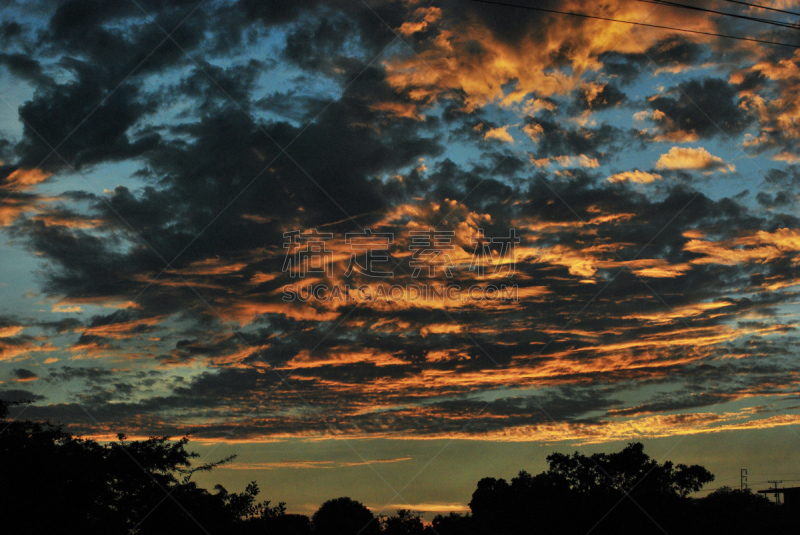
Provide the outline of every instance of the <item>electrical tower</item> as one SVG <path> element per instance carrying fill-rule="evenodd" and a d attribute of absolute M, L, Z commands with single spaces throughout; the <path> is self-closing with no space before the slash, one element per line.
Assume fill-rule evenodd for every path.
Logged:
<path fill-rule="evenodd" d="M 778 483 L 782 483 L 784 481 L 782 480 L 769 480 L 768 482 L 774 484 L 776 492 L 775 493 L 775 502 L 776 504 L 780 504 L 780 494 L 781 493 L 777 492 L 778 488 Z"/>
<path fill-rule="evenodd" d="M 744 491 L 748 489 L 747 474 L 747 469 L 743 467 L 740 471 L 740 490 Z"/>

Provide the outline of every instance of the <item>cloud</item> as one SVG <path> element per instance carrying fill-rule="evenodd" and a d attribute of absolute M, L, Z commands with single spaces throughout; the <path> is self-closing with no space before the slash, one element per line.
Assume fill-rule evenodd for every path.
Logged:
<path fill-rule="evenodd" d="M 0 399 L 7 402 L 30 401 L 34 402 L 37 401 L 42 401 L 48 398 L 44 396 L 35 394 L 27 390 L 17 389 L 5 389 L 0 391 Z"/>
<path fill-rule="evenodd" d="M 27 369 L 23 368 L 17 368 L 12 370 L 11 374 L 12 376 L 12 380 L 17 383 L 34 381 L 39 379 L 38 375 L 31 371 Z"/>
<path fill-rule="evenodd" d="M 796 154 L 785 151 L 780 153 L 773 156 L 773 160 L 779 161 L 783 161 L 787 163 L 792 165 L 800 163 L 800 157 Z"/>
<path fill-rule="evenodd" d="M 409 36 L 427 29 L 429 25 L 437 23 L 441 19 L 442 11 L 439 7 L 430 6 L 432 7 L 418 8 L 413 12 L 414 18 L 418 22 L 405 22 L 397 29 L 403 36 Z M 417 20 L 421 18 L 423 20 Z"/>
<path fill-rule="evenodd" d="M 3 185 L 9 188 L 24 189 L 29 189 L 39 183 L 43 182 L 49 178 L 51 174 L 38 169 L 16 169 L 5 178 L 5 184 Z"/>
<path fill-rule="evenodd" d="M 25 326 L 17 324 L 12 320 L 0 317 L 0 338 L 14 337 L 22 332 Z"/>
<path fill-rule="evenodd" d="M 791 211 L 800 181 L 782 153 L 792 151 L 793 56 L 769 54 L 755 45 L 720 47 L 710 36 L 682 37 L 602 22 L 520 13 L 506 7 L 447 2 L 430 9 L 406 2 L 375 2 L 375 12 L 413 48 L 389 46 L 396 37 L 364 4 L 340 1 L 214 3 L 180 27 L 175 37 L 200 65 L 172 46 L 159 47 L 132 75 L 127 76 L 165 36 L 132 6 L 67 2 L 41 7 L 41 31 L 16 33 L 0 63 L 34 90 L 20 98 L 18 136 L 0 141 L 3 234 L 26 275 L 26 317 L 0 321 L 0 356 L 9 382 L 32 380 L 31 352 L 48 352 L 48 378 L 66 387 L 59 398 L 25 409 L 31 418 L 57 420 L 98 436 L 121 430 L 144 436 L 181 433 L 190 423 L 206 441 L 314 440 L 345 437 L 444 438 L 594 442 L 718 429 L 784 425 L 788 422 L 700 408 L 757 395 L 782 396 L 796 387 L 798 372 L 793 320 L 780 312 L 796 301 L 799 220 Z M 655 142 L 709 139 L 723 130 L 736 137 L 756 121 L 761 129 L 747 150 L 777 149 L 748 195 L 706 190 L 701 177 L 670 171 L 733 172 L 735 168 L 702 148 L 673 147 L 647 172 L 623 164 L 647 159 Z M 483 289 L 500 282 L 516 284 L 516 300 L 498 301 L 449 298 L 432 301 L 382 298 L 357 302 L 283 301 L 309 285 L 385 288 L 392 284 L 446 284 Z M 283 272 L 286 232 L 313 228 L 331 232 L 327 273 L 299 280 Z M 364 227 L 393 235 L 389 254 L 396 277 L 383 282 L 345 271 L 353 251 L 343 237 Z M 452 232 L 452 276 L 412 277 L 409 232 L 433 228 Z M 470 270 L 477 241 L 497 257 L 501 246 L 478 238 L 507 236 L 517 230 L 513 276 Z M 163 1 L 151 11 L 165 29 L 176 26 L 193 6 Z M 704 31 L 719 30 L 717 21 L 666 10 L 664 23 Z M 598 7 L 604 15 L 632 20 L 647 16 L 649 6 L 621 1 Z M 673 84 L 665 73 L 690 72 L 704 64 L 720 76 Z M 514 127 L 531 140 L 528 156 L 514 152 Z M 68 163 L 89 174 L 87 187 L 51 149 L 55 144 Z M 789 105 L 775 130 L 763 117 Z M 289 464 L 263 463 L 248 468 L 287 468 Z M 584 5 L 570 1 L 559 6 L 576 11 Z M 329 467 L 300 460 L 296 467 Z"/>
<path fill-rule="evenodd" d="M 536 123 L 526 123 L 522 128 L 523 132 L 527 134 L 534 143 L 539 141 L 540 136 L 545 132 L 542 126 Z"/>
<path fill-rule="evenodd" d="M 672 147 L 668 153 L 662 154 L 656 164 L 656 169 L 677 170 L 693 170 L 710 172 L 717 171 L 725 173 L 737 170 L 733 164 L 727 164 L 720 158 L 712 155 L 705 149 L 701 147 L 697 148 Z"/>
<path fill-rule="evenodd" d="M 661 179 L 661 175 L 654 173 L 640 171 L 637 169 L 633 171 L 629 171 L 613 174 L 606 179 L 610 182 L 623 182 L 646 183 L 650 183 Z"/>
<path fill-rule="evenodd" d="M 621 25 L 609 25 L 603 21 L 571 19 L 564 24 L 563 17 L 482 4 L 465 6 L 455 4 L 447 6 L 436 32 L 428 32 L 424 48 L 412 57 L 395 59 L 389 63 L 389 82 L 398 91 L 414 94 L 420 105 L 428 105 L 442 96 L 461 95 L 462 109 L 471 112 L 489 104 L 513 105 L 534 94 L 539 98 L 567 95 L 584 84 L 581 78 L 585 72 L 600 69 L 603 65 L 600 58 L 606 53 L 641 54 L 641 47 L 666 46 L 661 42 L 665 36 L 657 32 L 641 33 Z M 615 3 L 604 6 L 604 16 L 638 21 L 649 15 L 647 9 L 637 4 Z M 669 11 L 661 15 L 668 21 L 689 29 L 713 31 L 711 22 Z M 621 102 L 619 95 L 612 95 L 613 85 L 608 94 L 596 102 L 601 107 Z M 582 7 L 579 1 L 561 2 L 561 9 L 579 11 Z M 624 37 L 636 32 L 637 46 Z M 559 68 L 567 62 L 573 67 L 570 71 Z"/>
<path fill-rule="evenodd" d="M 286 469 L 330 469 L 348 467 L 367 466 L 373 464 L 382 464 L 402 462 L 412 460 L 411 456 L 399 458 L 370 460 L 358 462 L 320 461 L 305 460 L 256 463 L 232 463 L 222 466 L 223 469 L 238 470 L 263 470 Z"/>
<path fill-rule="evenodd" d="M 395 510 L 406 509 L 411 511 L 440 513 L 444 515 L 454 512 L 460 513 L 472 511 L 467 504 L 459 503 L 452 503 L 430 502 L 416 503 L 410 504 L 403 502 L 404 503 L 390 504 L 376 503 L 369 506 L 374 510 L 378 510 L 385 505 L 385 509 Z"/>
<path fill-rule="evenodd" d="M 512 136 L 508 132 L 508 125 L 494 128 L 489 129 L 484 135 L 484 139 L 489 140 L 493 139 L 513 144 L 514 140 Z"/>
<path fill-rule="evenodd" d="M 597 111 L 615 107 L 626 101 L 627 97 L 615 85 L 611 84 L 589 83 L 577 91 L 576 104 L 580 109 Z"/>
<path fill-rule="evenodd" d="M 710 78 L 701 81 L 693 80 L 678 85 L 662 93 L 648 98 L 648 104 L 652 112 L 649 118 L 656 124 L 657 140 L 684 142 L 719 136 L 727 137 L 740 133 L 753 119 L 737 104 L 737 96 L 734 86 L 720 79 Z"/>

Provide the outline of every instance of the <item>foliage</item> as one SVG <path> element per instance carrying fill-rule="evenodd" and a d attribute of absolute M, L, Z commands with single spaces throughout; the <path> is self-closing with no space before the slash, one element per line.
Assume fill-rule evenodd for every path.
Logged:
<path fill-rule="evenodd" d="M 235 535 L 421 535 L 612 534 L 616 535 L 677 533 L 710 535 L 761 531 L 779 534 L 796 533 L 796 511 L 786 506 L 779 507 L 755 493 L 723 487 L 702 498 L 689 497 L 715 478 L 705 468 L 657 461 L 645 454 L 642 444 L 631 444 L 617 453 L 585 455 L 555 453 L 547 457 L 549 470 L 536 475 L 522 471 L 508 482 L 503 479 L 481 478 L 469 504 L 472 513 L 437 515 L 427 527 L 418 513 L 401 508 L 395 515 L 376 518 L 366 506 L 345 496 L 327 501 L 312 516 L 286 514 L 286 505 L 257 500 L 260 489 L 254 480 L 240 493 L 231 493 L 218 484 L 211 493 L 191 480 L 198 471 L 209 471 L 232 460 L 233 456 L 210 463 L 194 464 L 199 454 L 187 451 L 188 435 L 172 442 L 167 436 L 130 441 L 122 434 L 108 444 L 81 438 L 50 424 L 25 421 L 1 421 L 8 413 L 9 404 L 0 401 L 0 507 L 4 535 L 75 532 L 90 535 L 179 535 L 218 533 Z"/>
<path fill-rule="evenodd" d="M 642 443 L 630 444 L 620 452 L 587 456 L 576 452 L 572 455 L 555 453 L 547 457 L 550 469 L 535 476 L 523 471 L 509 483 L 502 479 L 486 478 L 480 480 L 469 504 L 481 533 L 524 533 L 529 529 L 531 517 L 535 517 L 542 532 L 585 533 L 591 530 L 597 533 L 617 533 L 624 529 L 639 533 L 660 532 L 659 523 L 675 525 L 674 512 L 686 509 L 689 504 L 688 495 L 701 489 L 703 485 L 713 480 L 713 475 L 701 466 L 675 465 L 668 461 L 660 464 L 644 453 Z M 581 515 L 575 515 L 572 511 L 581 511 Z"/>
<path fill-rule="evenodd" d="M 387 517 L 381 517 L 380 524 L 383 532 L 387 535 L 422 535 L 424 532 L 424 526 L 419 513 L 404 509 L 399 509 L 396 515 Z"/>
<path fill-rule="evenodd" d="M 18 521 L 14 523 L 19 533 L 55 533 L 67 526 L 80 526 L 85 534 L 134 533 L 139 535 L 158 534 L 204 533 L 208 530 L 231 530 L 248 521 L 275 518 L 285 514 L 285 503 L 270 507 L 270 501 L 257 503 L 258 487 L 254 481 L 242 493 L 230 493 L 218 484 L 213 494 L 190 480 L 195 472 L 208 470 L 230 461 L 232 457 L 195 466 L 191 463 L 199 455 L 186 450 L 188 436 L 172 442 L 166 437 L 153 437 L 146 440 L 129 441 L 121 434 L 117 440 L 105 444 L 77 437 L 57 426 L 26 421 L 4 422 L 0 440 L 0 460 L 3 477 L 0 487 L 0 503 L 4 512 L 13 512 Z M 2 404 L 0 413 L 7 411 L 7 405 Z M 46 508 L 48 514 L 42 514 L 42 507 Z"/>
<path fill-rule="evenodd" d="M 571 456 L 555 453 L 547 457 L 549 465 L 548 473 L 560 477 L 574 490 L 585 495 L 631 493 L 663 497 L 686 496 L 701 489 L 704 484 L 713 481 L 714 476 L 704 468 L 698 465 L 688 466 L 681 464 L 675 466 L 670 460 L 660 464 L 644 453 L 644 446 L 640 443 L 630 444 L 620 452 L 608 454 L 602 453 L 594 454 L 588 457 L 577 452 Z"/>
<path fill-rule="evenodd" d="M 365 535 L 380 533 L 380 524 L 368 508 L 359 502 L 347 497 L 340 497 L 325 502 L 314 514 L 312 518 L 315 533 L 322 535 L 354 535 L 358 533 Z"/>

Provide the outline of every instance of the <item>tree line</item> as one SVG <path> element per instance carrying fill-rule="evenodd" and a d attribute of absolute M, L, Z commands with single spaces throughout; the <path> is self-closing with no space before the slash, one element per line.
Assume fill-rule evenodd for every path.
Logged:
<path fill-rule="evenodd" d="M 591 455 L 555 453 L 547 457 L 549 469 L 535 476 L 523 471 L 509 481 L 487 477 L 478 481 L 466 514 L 437 515 L 430 524 L 424 524 L 419 513 L 403 509 L 390 516 L 375 516 L 366 506 L 346 496 L 326 501 L 311 517 L 286 513 L 286 504 L 258 500 L 260 489 L 255 481 L 240 492 L 230 492 L 219 484 L 209 491 L 191 480 L 195 472 L 208 471 L 233 459 L 227 458 L 211 463 L 196 464 L 197 453 L 187 451 L 188 436 L 173 442 L 166 436 L 132 441 L 121 435 L 107 444 L 83 438 L 48 423 L 7 420 L 8 404 L 0 401 L 0 520 L 3 534 L 54 534 L 58 533 L 156 535 L 212 534 L 241 535 L 505 535 L 669 534 L 798 533 L 800 510 L 778 505 L 753 492 L 723 487 L 700 499 L 692 496 L 715 477 L 702 466 L 662 463 L 648 457 L 641 443 L 633 443 L 616 453 Z"/>

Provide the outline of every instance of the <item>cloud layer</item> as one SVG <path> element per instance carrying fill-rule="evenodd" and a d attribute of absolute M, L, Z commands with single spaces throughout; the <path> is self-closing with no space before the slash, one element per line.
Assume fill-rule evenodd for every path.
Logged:
<path fill-rule="evenodd" d="M 9 275 L 3 295 L 18 305 L 0 316 L 0 378 L 3 398 L 36 400 L 25 416 L 64 422 L 90 434 L 176 434 L 191 427 L 205 440 L 259 441 L 353 437 L 594 442 L 796 425 L 797 376 L 795 311 L 800 224 L 795 214 L 800 177 L 796 170 L 798 55 L 773 47 L 472 3 L 360 2 L 144 2 L 137 6 L 72 0 L 59 3 L 12 3 L 0 23 L 2 77 L 21 89 L 1 97 L 12 111 L 0 131 L 0 226 L 19 271 Z M 738 31 L 725 20 L 693 17 L 679 10 L 631 1 L 592 7 L 599 15 L 717 33 Z M 301 279 L 297 251 L 306 245 L 311 241 L 326 254 Z M 358 239 L 389 235 L 372 263 Z M 407 291 L 422 284 L 440 293 L 426 300 Z M 567 12 L 588 9 L 584 2 L 548 2 Z M 419 244 L 439 231 L 437 246 Z"/>

